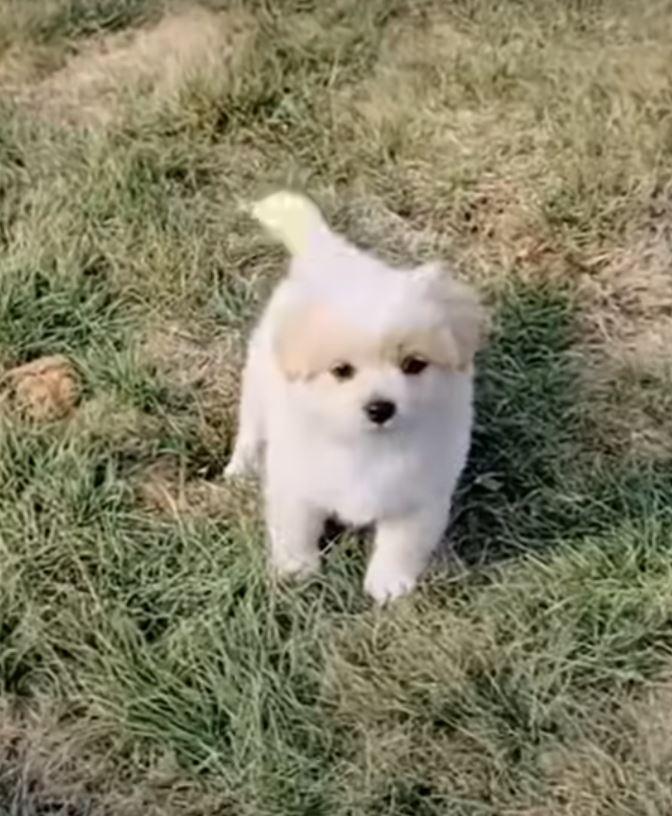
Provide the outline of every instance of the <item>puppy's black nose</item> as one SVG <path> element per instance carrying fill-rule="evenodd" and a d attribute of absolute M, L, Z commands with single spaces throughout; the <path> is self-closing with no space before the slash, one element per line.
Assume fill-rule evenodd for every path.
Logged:
<path fill-rule="evenodd" d="M 393 402 L 386 400 L 374 400 L 366 404 L 365 411 L 369 419 L 374 423 L 378 425 L 382 425 L 392 418 L 396 412 L 396 407 Z"/>

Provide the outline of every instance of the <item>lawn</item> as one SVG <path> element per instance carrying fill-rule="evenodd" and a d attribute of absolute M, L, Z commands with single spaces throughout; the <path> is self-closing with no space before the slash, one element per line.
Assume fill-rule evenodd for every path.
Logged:
<path fill-rule="evenodd" d="M 672 5 L 661 0 L 209 0 L 188 5 L 148 0 L 0 0 L 0 815 L 20 816 L 670 816 L 672 798 Z M 299 586 L 275 586 L 266 573 L 258 487 L 222 480 L 235 428 L 236 399 L 246 336 L 268 293 L 283 272 L 284 254 L 247 216 L 240 205 L 284 184 L 313 194 L 333 225 L 394 263 L 444 257 L 482 292 L 492 314 L 491 340 L 478 361 L 477 422 L 469 467 L 459 490 L 445 553 L 415 594 L 381 611 L 361 591 L 367 544 L 347 535 L 328 549 L 321 575 Z M 36 411 L 17 383 L 24 364 L 53 356 L 65 403 L 58 417 Z"/>

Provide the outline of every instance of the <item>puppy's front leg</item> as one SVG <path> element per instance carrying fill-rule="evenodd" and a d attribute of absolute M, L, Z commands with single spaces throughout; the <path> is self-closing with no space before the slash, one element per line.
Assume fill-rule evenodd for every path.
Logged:
<path fill-rule="evenodd" d="M 264 442 L 264 393 L 258 351 L 252 343 L 245 368 L 243 372 L 237 434 L 233 452 L 229 463 L 225 471 L 225 477 L 230 478 L 256 473 L 259 469 Z"/>
<path fill-rule="evenodd" d="M 447 511 L 434 509 L 430 510 L 425 509 L 415 514 L 381 521 L 377 526 L 374 551 L 366 573 L 364 586 L 367 593 L 380 603 L 394 599 L 411 591 L 428 563 L 432 553 L 441 539 L 447 524 Z"/>
<path fill-rule="evenodd" d="M 324 527 L 325 515 L 294 496 L 287 490 L 271 484 L 267 489 L 266 503 L 267 523 L 270 542 L 270 550 L 271 566 L 278 576 L 292 576 L 301 577 L 316 571 L 319 566 L 319 539 Z"/>

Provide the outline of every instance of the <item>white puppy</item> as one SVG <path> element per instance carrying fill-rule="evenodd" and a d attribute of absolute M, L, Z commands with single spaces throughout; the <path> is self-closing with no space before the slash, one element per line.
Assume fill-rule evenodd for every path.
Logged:
<path fill-rule="evenodd" d="M 304 197 L 278 192 L 253 207 L 253 214 L 292 254 L 289 274 L 276 289 L 252 337 L 243 378 L 238 437 L 227 473 L 229 477 L 260 469 L 265 483 L 267 520 L 273 567 L 281 574 L 305 574 L 318 568 L 318 542 L 326 519 L 331 516 L 355 526 L 375 524 L 375 547 L 365 577 L 365 590 L 380 603 L 412 590 L 446 529 L 452 495 L 468 453 L 472 420 L 473 360 L 481 335 L 483 313 L 473 292 L 432 263 L 412 270 L 394 269 L 330 231 L 316 207 Z"/>

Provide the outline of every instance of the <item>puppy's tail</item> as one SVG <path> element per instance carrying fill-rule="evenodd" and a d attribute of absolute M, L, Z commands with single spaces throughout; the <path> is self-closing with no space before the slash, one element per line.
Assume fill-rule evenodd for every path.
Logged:
<path fill-rule="evenodd" d="M 266 228 L 269 233 L 283 244 L 294 257 L 305 252 L 316 237 L 330 237 L 331 232 L 317 206 L 306 197 L 292 192 L 282 191 L 270 195 L 252 205 L 251 214 Z"/>

